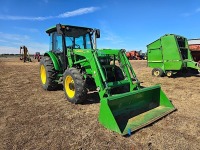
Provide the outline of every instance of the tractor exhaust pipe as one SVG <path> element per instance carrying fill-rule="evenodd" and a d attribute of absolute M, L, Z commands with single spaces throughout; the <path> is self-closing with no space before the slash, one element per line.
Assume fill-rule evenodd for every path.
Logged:
<path fill-rule="evenodd" d="M 97 41 L 96 43 L 97 40 L 95 39 L 100 38 L 100 30 L 98 29 L 94 29 L 94 33 L 93 31 L 94 35 L 93 49 L 96 50 L 97 48 Z"/>

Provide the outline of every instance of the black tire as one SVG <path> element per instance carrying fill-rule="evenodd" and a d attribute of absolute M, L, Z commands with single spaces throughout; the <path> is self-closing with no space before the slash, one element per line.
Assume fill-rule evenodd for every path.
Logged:
<path fill-rule="evenodd" d="M 200 72 L 200 70 L 195 69 L 191 68 L 190 71 L 190 73 L 195 74 L 199 74 Z"/>
<path fill-rule="evenodd" d="M 51 91 L 52 90 L 56 90 L 58 87 L 58 83 L 54 80 L 56 80 L 56 77 L 57 73 L 55 69 L 52 61 L 50 57 L 46 56 L 45 56 L 41 59 L 40 64 L 40 77 L 43 89 Z"/>
<path fill-rule="evenodd" d="M 126 85 L 124 86 L 118 87 L 111 90 L 111 92 L 112 94 L 116 94 L 125 93 L 130 91 L 130 85 Z M 115 73 L 115 81 L 119 81 L 124 80 L 124 76 L 122 70 L 119 68 L 121 67 L 115 66 L 114 75 Z"/>
<path fill-rule="evenodd" d="M 83 102 L 86 98 L 87 93 L 85 80 L 84 79 L 81 73 L 75 68 L 70 68 L 66 70 L 63 75 L 63 83 L 64 91 L 68 101 L 75 104 L 79 104 Z"/>
<path fill-rule="evenodd" d="M 164 73 L 162 69 L 160 68 L 154 68 L 152 71 L 152 75 L 158 77 L 163 77 L 164 75 Z"/>

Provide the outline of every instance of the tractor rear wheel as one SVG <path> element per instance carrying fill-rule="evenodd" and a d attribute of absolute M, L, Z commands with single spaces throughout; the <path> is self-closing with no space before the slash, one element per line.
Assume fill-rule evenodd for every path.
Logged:
<path fill-rule="evenodd" d="M 41 59 L 40 64 L 40 77 L 43 88 L 43 89 L 48 90 L 54 90 L 58 87 L 58 83 L 54 81 L 56 80 L 56 75 L 57 73 L 55 69 L 52 61 L 50 57 L 46 56 L 45 56 Z"/>
<path fill-rule="evenodd" d="M 158 68 L 154 68 L 152 71 L 152 75 L 158 77 L 163 77 L 164 73 L 162 69 Z"/>
<path fill-rule="evenodd" d="M 72 103 L 77 104 L 82 103 L 86 98 L 87 93 L 85 80 L 83 78 L 82 74 L 75 68 L 70 68 L 66 70 L 63 75 L 63 81 L 64 91 L 68 101 Z"/>

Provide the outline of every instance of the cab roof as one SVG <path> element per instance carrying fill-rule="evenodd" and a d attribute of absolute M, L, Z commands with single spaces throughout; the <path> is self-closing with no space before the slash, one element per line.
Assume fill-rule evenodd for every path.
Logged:
<path fill-rule="evenodd" d="M 74 30 L 81 31 L 85 31 L 90 32 L 94 30 L 92 28 L 84 27 L 77 26 L 67 25 L 63 25 L 61 26 L 65 26 L 66 29 L 72 30 L 76 31 Z M 53 26 L 49 28 L 46 30 L 46 33 L 51 34 L 49 33 L 56 32 L 57 31 L 56 26 Z"/>

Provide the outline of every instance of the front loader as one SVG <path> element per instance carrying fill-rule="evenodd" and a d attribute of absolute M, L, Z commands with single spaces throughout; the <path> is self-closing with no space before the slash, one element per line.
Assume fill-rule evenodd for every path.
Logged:
<path fill-rule="evenodd" d="M 159 119 L 175 110 L 175 108 L 161 89 L 159 85 L 147 88 L 141 87 L 140 84 L 130 63 L 126 56 L 124 49 L 96 49 L 96 39 L 100 37 L 100 30 L 90 28 L 58 24 L 55 26 L 50 28 L 46 31 L 50 37 L 50 48 L 48 52 L 46 52 L 40 62 L 40 76 L 43 88 L 46 90 L 54 90 L 62 83 L 67 100 L 76 104 L 84 102 L 87 98 L 87 92 L 97 90 L 100 98 L 100 104 L 99 121 L 102 125 L 111 130 L 119 133 L 125 135 L 143 127 Z"/>

